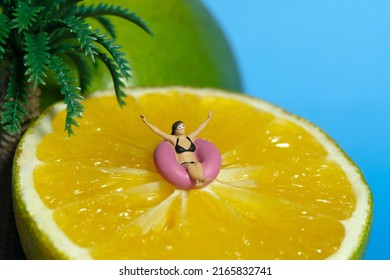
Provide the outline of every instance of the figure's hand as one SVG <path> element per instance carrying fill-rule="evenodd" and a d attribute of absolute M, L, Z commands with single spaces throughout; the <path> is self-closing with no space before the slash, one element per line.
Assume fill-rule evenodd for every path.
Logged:
<path fill-rule="evenodd" d="M 145 115 L 141 114 L 140 116 L 143 121 L 146 125 L 149 125 L 149 123 L 148 123 Z"/>

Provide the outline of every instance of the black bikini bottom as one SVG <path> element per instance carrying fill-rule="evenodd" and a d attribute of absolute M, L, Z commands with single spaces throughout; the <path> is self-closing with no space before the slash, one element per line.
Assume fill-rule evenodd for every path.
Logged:
<path fill-rule="evenodd" d="M 184 162 L 179 165 L 183 165 L 188 163 L 193 164 L 195 163 L 195 161 L 191 161 L 189 162 Z"/>

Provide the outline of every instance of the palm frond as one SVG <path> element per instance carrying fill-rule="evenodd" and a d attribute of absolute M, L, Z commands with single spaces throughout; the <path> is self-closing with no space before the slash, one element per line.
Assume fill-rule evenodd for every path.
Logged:
<path fill-rule="evenodd" d="M 111 5 L 99 3 L 96 7 L 93 5 L 86 7 L 85 5 L 81 5 L 77 11 L 76 16 L 79 16 L 83 18 L 91 17 L 92 18 L 97 18 L 102 16 L 106 16 L 110 15 L 122 18 L 135 24 L 148 33 L 152 35 L 153 34 L 151 30 L 141 18 L 137 16 L 134 12 L 129 12 L 127 8 L 123 9 L 122 7 L 118 6 Z"/>
<path fill-rule="evenodd" d="M 7 43 L 6 39 L 9 38 L 10 33 L 11 29 L 11 23 L 9 18 L 4 14 L 0 14 L 0 59 L 2 59 L 4 55 L 5 51 L 5 50 L 3 46 Z"/>
<path fill-rule="evenodd" d="M 44 8 L 44 10 L 43 19 L 41 19 L 42 23 L 44 21 L 49 22 L 52 18 L 56 17 L 53 15 L 58 11 L 59 3 L 62 1 L 60 0 L 36 0 L 32 3 L 36 6 L 43 6 Z"/>
<path fill-rule="evenodd" d="M 57 7 L 61 0 L 30 0 L 31 3 L 35 6 L 41 6 L 45 7 L 46 12 L 47 11 L 53 8 L 53 7 Z"/>
<path fill-rule="evenodd" d="M 152 34 L 151 30 L 136 14 L 118 6 L 103 4 L 89 6 L 79 5 L 82 0 L 1 0 L 0 5 L 0 59 L 5 61 L 7 66 L 13 65 L 12 75 L 13 79 L 9 83 L 7 98 L 0 116 L 1 129 L 5 128 L 12 133 L 18 133 L 25 114 L 27 114 L 23 107 L 24 103 L 29 102 L 25 97 L 27 93 L 26 88 L 29 82 L 35 87 L 45 84 L 45 79 L 48 71 L 52 70 L 60 86 L 67 108 L 67 114 L 65 128 L 69 135 L 73 134 L 73 126 L 78 125 L 76 118 L 81 117 L 84 109 L 81 103 L 83 98 L 80 92 L 84 93 L 92 81 L 91 66 L 98 57 L 108 69 L 112 78 L 118 102 L 121 107 L 125 104 L 125 96 L 123 79 L 131 77 L 129 64 L 119 46 L 115 42 L 115 29 L 109 18 L 110 16 L 118 17 L 135 24 L 148 33 Z M 99 30 L 92 30 L 85 18 L 95 19 L 107 33 L 102 35 Z M 66 65 L 69 61 L 63 61 L 64 56 L 73 61 L 78 70 L 79 88 L 75 76 Z"/>
<path fill-rule="evenodd" d="M 79 126 L 79 123 L 74 118 L 81 118 L 83 114 L 84 108 L 80 101 L 83 99 L 83 96 L 77 93 L 80 89 L 75 85 L 75 80 L 72 76 L 71 72 L 65 65 L 63 59 L 53 54 L 50 58 L 49 68 L 53 70 L 58 83 L 61 87 L 61 92 L 64 96 L 64 102 L 66 105 L 66 116 L 65 131 L 67 131 L 69 136 L 74 134 L 72 126 Z"/>
<path fill-rule="evenodd" d="M 22 61 L 15 60 L 11 64 L 10 69 L 10 73 L 11 73 L 4 104 L 2 108 L 4 110 L 1 114 L 1 124 L 6 131 L 11 135 L 20 134 L 21 128 L 21 122 L 23 124 L 24 116 L 28 114 L 24 107 L 27 103 L 27 83 L 26 79 L 24 75 L 24 70 L 23 66 Z"/>
<path fill-rule="evenodd" d="M 89 86 L 91 85 L 93 77 L 91 69 L 92 68 L 90 64 L 85 60 L 85 56 L 81 53 L 75 52 L 66 52 L 65 55 L 67 55 L 73 62 L 77 68 L 78 69 L 78 73 L 80 90 L 82 94 L 86 92 L 87 92 Z"/>
<path fill-rule="evenodd" d="M 84 1 L 82 0 L 56 0 L 56 2 L 57 2 L 55 7 L 56 9 L 49 15 L 48 19 L 55 19 L 67 17 L 74 15 L 75 8 L 77 3 Z"/>
<path fill-rule="evenodd" d="M 18 29 L 19 33 L 20 33 L 29 28 L 30 28 L 37 19 L 40 11 L 44 9 L 44 7 L 40 6 L 31 6 L 27 3 L 23 1 L 19 1 L 18 3 L 18 7 L 16 9 L 14 13 L 14 19 L 12 20 L 14 24 L 14 27 Z"/>
<path fill-rule="evenodd" d="M 113 80 L 114 86 L 115 91 L 118 104 L 122 107 L 122 106 L 126 105 L 126 101 L 123 99 L 127 97 L 123 90 L 121 89 L 125 86 L 124 84 L 121 80 L 121 75 L 115 61 L 110 58 L 104 53 L 99 51 L 98 56 L 106 66 L 110 72 L 111 75 Z"/>
<path fill-rule="evenodd" d="M 116 38 L 116 34 L 115 27 L 110 20 L 102 16 L 99 16 L 95 18 L 105 30 L 109 33 L 111 37 Z"/>
<path fill-rule="evenodd" d="M 89 56 L 93 63 L 95 59 L 97 48 L 93 43 L 95 40 L 95 34 L 89 29 L 91 29 L 90 25 L 86 23 L 79 17 L 72 16 L 64 19 L 55 20 L 52 22 L 58 22 L 69 28 L 72 33 L 74 33 L 82 48 L 87 56 Z"/>
<path fill-rule="evenodd" d="M 29 77 L 27 82 L 33 82 L 34 88 L 36 88 L 40 84 L 44 85 L 45 83 L 43 79 L 47 77 L 46 72 L 48 69 L 49 57 L 50 55 L 48 51 L 51 49 L 48 46 L 49 39 L 48 38 L 48 33 L 42 32 L 37 34 L 33 34 L 25 33 L 25 43 L 26 55 L 24 56 L 25 64 L 28 70 L 26 71 L 25 75 Z"/>
<path fill-rule="evenodd" d="M 129 75 L 130 68 L 128 65 L 128 61 L 122 57 L 126 54 L 123 53 L 118 50 L 122 47 L 119 45 L 115 44 L 115 40 L 113 39 L 108 39 L 106 34 L 97 34 L 97 31 L 96 33 L 96 42 L 98 43 L 106 49 L 111 55 L 117 64 L 121 74 L 121 76 L 127 79 L 131 77 L 130 73 Z"/>

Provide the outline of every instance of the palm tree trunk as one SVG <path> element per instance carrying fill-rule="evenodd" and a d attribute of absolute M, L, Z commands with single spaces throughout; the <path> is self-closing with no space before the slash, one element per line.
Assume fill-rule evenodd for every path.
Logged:
<path fill-rule="evenodd" d="M 29 97 L 27 110 L 29 114 L 22 126 L 22 131 L 21 135 L 10 135 L 0 127 L 0 259 L 21 259 L 25 258 L 19 241 L 19 238 L 15 222 L 12 203 L 12 172 L 13 160 L 16 149 L 22 135 L 28 126 L 32 119 L 37 117 L 40 112 L 39 107 L 40 95 L 41 93 L 39 89 L 34 89 L 31 85 L 29 88 Z M 9 76 L 9 72 L 5 71 L 2 76 L 2 80 L 0 83 L 0 114 L 4 103 Z"/>
<path fill-rule="evenodd" d="M 18 255 L 22 255 L 18 240 L 18 236 L 14 219 L 12 201 L 12 162 L 16 146 L 20 139 L 20 136 L 11 136 L 2 130 L 0 138 L 0 176 L 1 180 L 0 185 L 0 253 L 0 259 L 13 259 L 18 258 Z"/>

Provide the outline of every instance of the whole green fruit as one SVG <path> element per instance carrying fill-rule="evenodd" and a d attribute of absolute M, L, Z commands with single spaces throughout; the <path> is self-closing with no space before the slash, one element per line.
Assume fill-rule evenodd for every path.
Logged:
<path fill-rule="evenodd" d="M 127 82 L 132 86 L 154 86 L 175 85 L 223 88 L 233 90 L 241 90 L 241 83 L 237 65 L 228 42 L 219 26 L 201 2 L 197 0 L 112 0 L 105 0 L 101 2 L 128 8 L 130 12 L 133 11 L 144 20 L 155 35 L 150 36 L 138 27 L 118 18 L 111 19 L 116 26 L 117 42 L 123 46 L 122 50 L 130 61 L 133 77 Z M 111 79 L 105 70 L 104 74 L 96 79 L 96 88 L 105 88 Z M 101 1 L 86 0 L 85 5 L 97 3 Z"/>
<path fill-rule="evenodd" d="M 237 91 L 242 91 L 241 81 L 237 64 L 226 37 L 217 23 L 202 3 L 198 0 L 89 0 L 80 2 L 87 6 L 93 4 L 97 6 L 100 2 L 128 9 L 131 12 L 135 12 L 148 26 L 155 35 L 151 36 L 134 24 L 117 17 L 110 17 L 115 27 L 118 44 L 124 47 L 120 50 L 125 53 L 125 57 L 130 63 L 132 77 L 126 83 L 127 87 L 139 86 L 150 87 L 175 85 L 197 87 L 211 87 Z M 98 61 L 97 67 L 94 71 L 94 78 L 88 92 L 112 88 L 113 84 L 109 72 L 102 62 Z M 55 91 L 48 81 L 48 86 L 44 91 L 44 107 L 60 98 L 52 96 Z M 101 27 L 96 21 L 89 21 L 94 28 Z"/>

